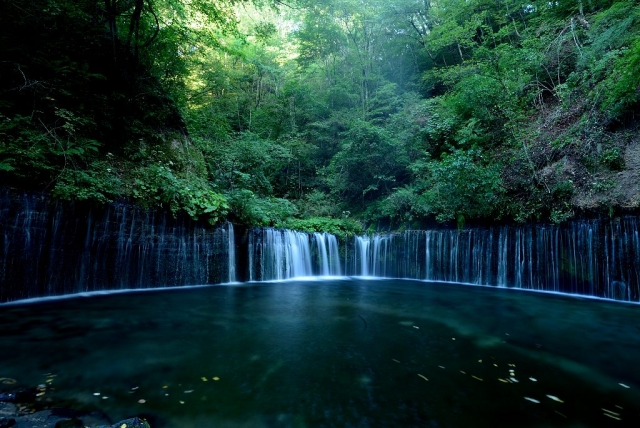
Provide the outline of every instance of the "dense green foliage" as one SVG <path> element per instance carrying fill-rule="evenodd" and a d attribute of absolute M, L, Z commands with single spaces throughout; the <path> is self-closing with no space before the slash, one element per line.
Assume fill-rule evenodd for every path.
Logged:
<path fill-rule="evenodd" d="M 639 208 L 640 190 L 625 185 L 640 175 L 628 154 L 640 141 L 636 136 L 640 91 L 640 3 L 632 0 L 491 1 L 487 0 L 296 1 L 240 0 L 0 0 L 2 58 L 0 62 L 0 178 L 13 187 L 51 191 L 58 198 L 104 202 L 125 199 L 216 223 L 226 219 L 247 224 L 355 234 L 363 224 L 390 224 L 394 227 L 425 221 L 451 222 L 460 226 L 471 221 L 564 221 L 583 211 Z"/>

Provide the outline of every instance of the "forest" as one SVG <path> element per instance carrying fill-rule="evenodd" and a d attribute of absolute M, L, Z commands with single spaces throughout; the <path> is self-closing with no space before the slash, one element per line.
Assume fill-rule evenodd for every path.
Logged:
<path fill-rule="evenodd" d="M 272 226 L 306 231 L 361 232 L 363 228 L 401 228 L 443 224 L 460 228 L 470 224 L 560 222 L 580 217 L 640 211 L 640 2 L 631 0 L 385 0 L 0 0 L 0 142 L 0 183 L 15 189 L 45 192 L 57 199 L 104 204 L 120 200 L 215 224 L 226 221 L 253 226 Z"/>

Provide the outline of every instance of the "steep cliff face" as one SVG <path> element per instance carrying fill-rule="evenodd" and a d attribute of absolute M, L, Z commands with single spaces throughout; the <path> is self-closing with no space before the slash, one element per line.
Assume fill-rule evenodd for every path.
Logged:
<path fill-rule="evenodd" d="M 637 210 L 640 206 L 640 138 L 630 133 L 621 133 L 613 136 L 616 142 L 605 149 L 602 148 L 603 144 L 599 143 L 589 152 L 581 154 L 574 147 L 564 151 L 559 159 L 550 162 L 541 169 L 540 174 L 541 179 L 548 185 L 552 187 L 564 184 L 571 195 L 570 201 L 571 207 L 581 214 L 596 214 L 617 211 L 625 212 Z"/>
<path fill-rule="evenodd" d="M 518 221 L 551 221 L 556 223 L 575 218 L 639 212 L 640 206 L 640 135 L 637 122 L 631 119 L 607 124 L 603 121 L 589 122 L 588 106 L 584 103 L 580 106 L 553 105 L 539 111 L 532 117 L 529 125 L 521 131 L 521 139 L 507 151 L 499 155 L 504 160 L 503 181 L 507 194 L 507 205 L 512 217 Z"/>

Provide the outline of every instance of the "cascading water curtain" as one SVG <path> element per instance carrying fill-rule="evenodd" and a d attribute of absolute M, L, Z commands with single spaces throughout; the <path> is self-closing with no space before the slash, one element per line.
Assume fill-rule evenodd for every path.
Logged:
<path fill-rule="evenodd" d="M 228 230 L 227 228 L 228 236 L 228 282 L 232 283 L 236 281 L 236 265 L 235 246 L 235 242 L 234 229 L 232 223 L 228 223 Z"/>
<path fill-rule="evenodd" d="M 257 229 L 252 232 L 249 241 L 249 276 L 251 280 L 269 281 L 312 276 L 336 276 L 341 275 L 341 264 L 337 239 L 334 235 L 326 233 L 317 233 L 311 234 L 289 230 Z"/>
<path fill-rule="evenodd" d="M 175 219 L 164 213 L 146 210 L 123 204 L 115 204 L 103 207 L 52 201 L 46 195 L 20 194 L 6 191 L 0 194 L 0 301 L 84 292 L 218 283 L 226 282 L 229 277 L 229 238 L 232 229 L 203 227 L 187 218 Z"/>
<path fill-rule="evenodd" d="M 394 234 L 380 234 L 355 237 L 350 275 L 399 277 L 552 291 L 595 296 L 621 300 L 640 301 L 640 251 L 639 218 L 628 217 L 617 220 L 594 220 L 573 222 L 563 226 L 547 225 L 536 225 L 517 227 L 501 227 L 484 229 L 412 231 Z"/>
<path fill-rule="evenodd" d="M 339 251 L 337 239 L 334 235 L 327 233 L 314 233 L 315 252 L 318 268 L 317 275 L 328 276 L 341 276 L 341 264 L 339 256 Z"/>
<path fill-rule="evenodd" d="M 371 242 L 370 236 L 356 236 L 354 250 L 355 248 L 355 257 L 353 257 L 354 263 L 354 271 L 356 275 L 365 276 L 370 276 L 371 259 L 371 255 L 369 250 Z"/>
<path fill-rule="evenodd" d="M 640 302 L 640 217 L 625 217 L 620 219 L 576 221 L 561 226 L 549 225 L 506 226 L 483 229 L 413 231 L 356 237 L 343 242 L 344 250 L 340 251 L 337 238 L 327 233 L 312 234 L 287 230 L 259 229 L 251 231 L 246 246 L 250 280 L 275 280 L 308 276 L 328 276 L 347 275 L 410 278 L 553 291 Z M 205 227 L 184 217 L 175 219 L 165 213 L 144 210 L 123 204 L 100 207 L 51 201 L 44 195 L 17 194 L 5 190 L 0 197 L 0 301 L 91 291 L 233 282 L 236 278 L 236 245 L 232 224 L 216 228 Z"/>

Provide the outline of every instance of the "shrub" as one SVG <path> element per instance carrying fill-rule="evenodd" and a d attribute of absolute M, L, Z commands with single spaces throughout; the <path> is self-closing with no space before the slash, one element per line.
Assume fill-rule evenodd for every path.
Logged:
<path fill-rule="evenodd" d="M 306 219 L 291 219 L 277 224 L 277 227 L 312 233 L 315 232 L 327 232 L 339 236 L 349 236 L 361 234 L 364 232 L 361 224 L 354 220 L 346 218 L 342 219 L 338 219 L 323 217 L 313 217 Z"/>

